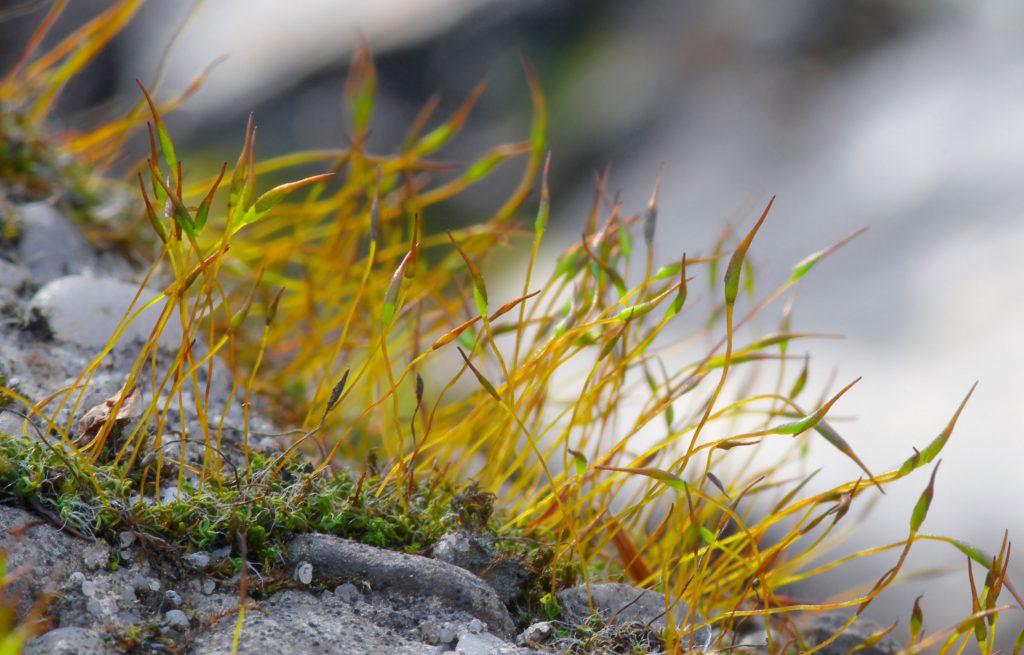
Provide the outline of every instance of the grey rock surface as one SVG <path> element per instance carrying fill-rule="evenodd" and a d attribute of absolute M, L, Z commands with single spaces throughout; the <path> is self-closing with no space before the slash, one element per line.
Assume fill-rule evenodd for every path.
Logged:
<path fill-rule="evenodd" d="M 31 272 L 23 266 L 17 265 L 0 259 L 0 289 L 5 289 L 17 293 L 21 292 L 29 286 L 31 281 Z"/>
<path fill-rule="evenodd" d="M 563 620 L 580 623 L 594 612 L 600 613 L 606 620 L 619 623 L 639 622 L 657 631 L 668 627 L 665 598 L 662 594 L 620 583 L 599 583 L 589 585 L 589 599 L 587 586 L 579 586 L 564 590 L 556 594 L 563 611 Z M 676 628 L 689 639 L 686 627 L 688 623 L 688 607 L 680 600 L 673 608 Z M 706 648 L 712 641 L 712 633 L 709 627 L 696 629 L 692 637 L 694 645 L 700 649 Z M 698 616 L 697 623 L 704 620 Z"/>
<path fill-rule="evenodd" d="M 28 268 L 36 284 L 42 284 L 62 276 L 99 268 L 100 259 L 74 226 L 58 209 L 45 202 L 35 202 L 21 206 L 20 236 L 17 245 L 17 254 L 22 265 Z"/>
<path fill-rule="evenodd" d="M 131 311 L 137 310 L 159 295 L 148 288 L 140 293 L 138 285 L 109 278 L 100 278 L 83 275 L 71 275 L 54 279 L 39 290 L 33 299 L 30 310 L 34 320 L 42 320 L 54 339 L 97 350 L 108 342 L 138 293 L 140 295 Z M 148 338 L 159 318 L 164 303 L 160 302 L 146 310 L 126 328 L 121 341 L 139 343 Z M 175 347 L 181 344 L 181 325 L 174 320 L 169 320 L 161 334 L 159 343 L 166 347 Z"/>
<path fill-rule="evenodd" d="M 823 655 L 845 655 L 859 646 L 873 634 L 884 629 L 870 620 L 859 618 L 835 640 L 817 652 Z M 850 615 L 838 612 L 813 614 L 803 632 L 809 646 L 817 646 L 829 639 L 844 627 L 849 620 Z M 893 655 L 901 650 L 902 646 L 892 637 L 886 636 L 873 646 L 856 650 L 859 655 Z"/>
<path fill-rule="evenodd" d="M 292 568 L 305 561 L 312 565 L 312 581 L 317 584 L 333 586 L 344 582 L 363 581 L 372 589 L 398 591 L 411 595 L 437 597 L 452 607 L 469 612 L 486 623 L 495 632 L 504 636 L 512 636 L 513 624 L 508 612 L 491 587 L 465 570 L 446 563 L 419 556 L 388 551 L 329 535 L 307 534 L 297 536 L 288 544 L 288 558 Z"/>
<path fill-rule="evenodd" d="M 453 629 L 446 636 L 453 640 L 472 634 L 494 647 L 507 650 L 497 651 L 525 655 L 533 651 L 515 649 L 513 645 L 486 631 L 476 634 L 468 629 L 474 618 L 465 611 L 452 609 L 435 597 L 376 592 L 362 595 L 353 602 L 342 600 L 332 593 L 318 595 L 296 589 L 278 592 L 245 613 L 238 653 L 256 655 L 282 651 L 285 644 L 288 653 L 298 655 L 376 655 L 385 653 L 399 655 L 437 655 L 453 645 L 424 638 L 424 627 L 441 620 Z M 228 613 L 210 628 L 192 639 L 186 652 L 192 655 L 228 655 L 231 651 L 238 613 Z"/>
<path fill-rule="evenodd" d="M 480 577 L 493 588 L 502 602 L 508 604 L 521 594 L 522 586 L 530 578 L 519 562 L 500 552 L 491 541 L 492 537 L 460 529 L 444 535 L 431 549 L 431 556 L 435 559 L 446 562 L 467 570 Z"/>
<path fill-rule="evenodd" d="M 56 593 L 74 571 L 88 570 L 87 561 L 94 561 L 106 548 L 99 544 L 92 544 L 63 532 L 48 524 L 38 516 L 21 509 L 0 505 L 0 549 L 7 549 L 7 571 L 16 571 L 23 568 L 27 574 L 18 576 L 9 589 L 9 593 L 19 599 L 17 609 L 19 615 L 24 615 L 42 594 Z"/>
<path fill-rule="evenodd" d="M 119 651 L 109 644 L 100 633 L 90 629 L 74 627 L 54 629 L 27 642 L 22 655 L 116 655 Z"/>

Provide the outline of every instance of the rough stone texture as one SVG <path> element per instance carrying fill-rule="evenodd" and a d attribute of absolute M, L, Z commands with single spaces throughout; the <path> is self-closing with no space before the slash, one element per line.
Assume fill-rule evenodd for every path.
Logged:
<path fill-rule="evenodd" d="M 518 561 L 503 555 L 490 541 L 490 537 L 465 530 L 457 530 L 443 536 L 431 550 L 431 556 L 435 559 L 446 562 L 467 570 L 480 577 L 493 588 L 503 603 L 508 604 L 521 594 L 523 585 L 530 578 Z"/>
<path fill-rule="evenodd" d="M 17 254 L 22 264 L 30 270 L 33 279 L 38 285 L 68 274 L 97 269 L 100 263 L 97 255 L 77 230 L 56 208 L 45 202 L 34 202 L 21 207 L 20 235 L 17 245 Z"/>
<path fill-rule="evenodd" d="M 115 655 L 121 651 L 108 644 L 101 633 L 85 628 L 70 627 L 56 629 L 34 638 L 27 643 L 23 651 L 23 655 Z"/>
<path fill-rule="evenodd" d="M 276 593 L 253 609 L 247 609 L 237 653 L 256 655 L 282 652 L 282 645 L 287 644 L 287 653 L 297 655 L 376 655 L 385 653 L 399 655 L 435 655 L 445 652 L 470 635 L 491 646 L 487 651 L 466 651 L 467 655 L 504 654 L 528 655 L 534 651 L 520 649 L 485 631 L 475 633 L 470 629 L 474 621 L 482 627 L 468 612 L 451 609 L 435 597 L 376 592 L 363 594 L 351 603 L 330 592 L 317 596 L 305 591 L 287 590 Z M 191 641 L 186 652 L 192 655 L 226 655 L 230 652 L 238 614 L 230 613 Z M 435 631 L 434 640 L 424 636 L 444 623 L 448 623 L 448 632 Z M 438 634 L 448 637 L 449 642 L 437 642 Z"/>
<path fill-rule="evenodd" d="M 19 293 L 28 288 L 31 282 L 31 274 L 29 270 L 21 266 L 0 259 L 0 289 L 4 289 L 9 290 L 15 293 Z"/>
<path fill-rule="evenodd" d="M 313 583 L 333 586 L 340 583 L 358 581 L 364 582 L 375 590 L 390 590 L 417 596 L 433 596 L 441 599 L 451 607 L 469 612 L 481 619 L 494 631 L 504 636 L 510 636 L 513 631 L 513 624 L 506 608 L 500 601 L 491 587 L 475 576 L 460 568 L 428 558 L 389 551 L 328 535 L 308 534 L 296 537 L 288 544 L 288 559 L 292 568 L 305 561 L 313 565 Z"/>
<path fill-rule="evenodd" d="M 24 566 L 26 574 L 19 577 L 10 587 L 9 593 L 18 599 L 18 615 L 23 616 L 43 593 L 56 593 L 74 571 L 89 570 L 88 564 L 97 562 L 101 556 L 106 554 L 106 548 L 99 544 L 92 544 L 64 533 L 48 524 L 37 516 L 21 509 L 0 505 L 0 548 L 7 550 L 7 571 L 17 571 Z"/>
<path fill-rule="evenodd" d="M 857 619 L 846 631 L 830 644 L 817 652 L 823 655 L 845 655 L 862 644 L 869 636 L 885 628 L 867 619 Z M 849 615 L 838 612 L 814 614 L 802 632 L 809 646 L 817 646 L 830 638 L 843 628 L 849 619 Z M 857 651 L 858 655 L 893 655 L 903 648 L 893 637 L 887 636 L 874 645 Z"/>
<path fill-rule="evenodd" d="M 89 349 L 99 349 L 108 342 L 139 291 L 138 285 L 109 278 L 99 278 L 83 275 L 71 275 L 55 279 L 44 286 L 36 293 L 31 306 L 32 320 L 45 321 L 45 327 L 55 340 L 69 342 Z M 142 343 L 148 338 L 160 316 L 163 303 L 159 303 L 145 311 L 127 327 L 121 340 L 125 342 Z M 160 337 L 160 345 L 171 348 L 181 346 L 181 324 L 172 319 L 166 325 Z M 157 292 L 147 289 L 142 291 L 132 311 L 136 311 L 158 296 Z"/>
<path fill-rule="evenodd" d="M 588 603 L 588 590 L 585 585 L 563 590 L 556 595 L 563 610 L 563 620 L 580 623 L 592 614 L 591 606 L 609 621 L 623 622 L 639 622 L 649 626 L 655 630 L 664 630 L 668 625 L 665 614 L 665 600 L 662 594 L 620 583 L 602 583 L 589 585 L 590 601 Z M 712 635 L 710 628 L 705 627 L 697 630 L 693 636 L 693 643 L 701 650 L 711 643 Z M 675 606 L 674 610 L 677 629 L 681 632 L 685 630 L 688 608 L 681 600 Z"/>
<path fill-rule="evenodd" d="M 455 655 L 512 655 L 525 652 L 530 652 L 508 644 L 488 633 L 480 633 L 466 632 L 460 636 L 454 650 L 446 652 Z"/>

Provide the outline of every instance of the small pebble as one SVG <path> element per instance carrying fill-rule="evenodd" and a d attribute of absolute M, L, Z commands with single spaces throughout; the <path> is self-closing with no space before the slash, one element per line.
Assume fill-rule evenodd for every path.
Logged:
<path fill-rule="evenodd" d="M 313 565 L 308 562 L 300 562 L 296 567 L 294 575 L 294 579 L 302 584 L 308 585 L 312 581 L 313 569 Z"/>
<path fill-rule="evenodd" d="M 188 566 L 198 570 L 204 569 L 210 564 L 211 558 L 208 553 L 202 551 L 198 551 L 187 555 L 182 558 Z"/>
<path fill-rule="evenodd" d="M 101 616 L 103 613 L 103 609 L 102 605 L 96 598 L 90 597 L 86 604 L 86 610 L 91 614 L 95 616 Z"/>
<path fill-rule="evenodd" d="M 454 642 L 457 637 L 457 632 L 454 626 L 449 622 L 443 622 L 438 630 L 438 639 L 441 644 L 448 644 Z"/>
<path fill-rule="evenodd" d="M 109 562 L 109 552 L 106 547 L 95 545 L 97 546 L 87 548 L 83 555 L 83 561 L 89 570 L 97 570 L 106 567 Z"/>
<path fill-rule="evenodd" d="M 90 580 L 83 580 L 81 583 L 81 590 L 84 595 L 88 597 L 93 597 L 97 590 L 95 581 Z"/>
<path fill-rule="evenodd" d="M 468 632 L 475 634 L 479 634 L 483 632 L 485 628 L 484 624 L 478 619 L 473 618 L 467 626 Z"/>
<path fill-rule="evenodd" d="M 122 548 L 126 548 L 132 544 L 135 540 L 135 536 L 132 532 L 128 531 L 122 531 L 118 533 L 118 539 L 120 544 Z"/>
<path fill-rule="evenodd" d="M 212 594 L 216 589 L 216 581 L 211 578 L 207 579 L 203 582 L 203 592 L 207 595 Z"/>
<path fill-rule="evenodd" d="M 183 630 L 188 628 L 190 624 L 187 615 L 181 610 L 177 609 L 173 609 L 166 612 L 164 616 L 164 621 L 167 626 L 174 628 Z"/>
<path fill-rule="evenodd" d="M 517 644 L 521 646 L 533 646 L 546 643 L 554 636 L 555 632 L 552 622 L 544 622 L 533 623 L 523 631 L 517 639 Z"/>
<path fill-rule="evenodd" d="M 133 604 L 138 602 L 137 598 L 135 594 L 135 589 L 131 586 L 124 586 L 121 590 L 119 597 L 121 601 L 127 604 Z"/>
<path fill-rule="evenodd" d="M 175 607 L 181 607 L 183 600 L 179 593 L 174 590 L 169 590 L 165 592 L 165 598 L 168 603 Z"/>
<path fill-rule="evenodd" d="M 83 573 L 79 571 L 75 571 L 70 574 L 68 581 L 69 585 L 75 586 L 79 586 L 85 581 L 85 577 Z"/>
<path fill-rule="evenodd" d="M 354 602 L 359 595 L 358 589 L 352 583 L 345 583 L 338 586 L 334 589 L 334 594 L 341 600 L 348 603 Z"/>

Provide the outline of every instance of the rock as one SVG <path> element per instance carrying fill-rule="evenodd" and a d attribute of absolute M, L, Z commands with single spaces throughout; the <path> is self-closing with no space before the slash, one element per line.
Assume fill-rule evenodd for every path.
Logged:
<path fill-rule="evenodd" d="M 186 555 L 181 558 L 184 563 L 191 568 L 197 570 L 202 570 L 207 568 L 211 561 L 211 556 L 207 553 L 203 551 L 197 551 Z"/>
<path fill-rule="evenodd" d="M 592 614 L 591 607 L 612 623 L 639 622 L 657 631 L 665 630 L 668 625 L 665 615 L 665 600 L 662 594 L 620 583 L 590 584 L 590 603 L 588 599 L 587 587 L 582 585 L 558 592 L 557 598 L 563 610 L 563 620 L 580 624 Z M 685 628 L 687 619 L 688 606 L 680 600 L 675 607 L 676 628 L 690 641 Z M 709 627 L 702 627 L 693 634 L 693 643 L 698 650 L 705 650 L 711 643 L 712 633 Z M 698 622 L 702 622 L 704 618 L 698 617 Z"/>
<path fill-rule="evenodd" d="M 334 593 L 337 597 L 345 602 L 353 602 L 359 595 L 358 589 L 352 583 L 346 583 L 335 587 Z"/>
<path fill-rule="evenodd" d="M 488 632 L 481 633 L 465 632 L 459 638 L 455 648 L 455 653 L 462 655 L 500 655 L 519 653 L 520 649 L 510 645 Z"/>
<path fill-rule="evenodd" d="M 456 530 L 445 535 L 434 545 L 431 551 L 432 557 L 467 570 L 480 577 L 493 588 L 503 603 L 508 604 L 522 594 L 522 585 L 528 581 L 530 577 L 517 559 L 509 557 L 494 545 L 492 538 L 485 534 L 474 533 L 468 530 Z"/>
<path fill-rule="evenodd" d="M 859 646 L 873 634 L 885 629 L 868 619 L 859 618 L 834 641 L 817 652 L 821 655 L 845 655 Z M 813 615 L 802 632 L 809 646 L 816 646 L 828 640 L 843 628 L 849 620 L 850 616 L 840 612 L 827 612 Z M 885 636 L 874 646 L 857 650 L 858 655 L 893 655 L 903 648 L 893 637 Z"/>
<path fill-rule="evenodd" d="M 542 621 L 529 626 L 515 639 L 518 646 L 532 646 L 537 647 L 545 645 L 555 636 L 556 632 L 555 624 L 550 621 Z"/>
<path fill-rule="evenodd" d="M 54 629 L 27 642 L 22 655 L 114 655 L 119 652 L 107 643 L 101 634 L 90 629 L 75 627 L 68 627 Z"/>
<path fill-rule="evenodd" d="M 426 621 L 420 628 L 420 634 L 424 641 L 429 644 L 439 644 L 448 645 L 454 643 L 458 636 L 455 627 L 449 622 Z"/>
<path fill-rule="evenodd" d="M 166 612 L 164 616 L 164 624 L 172 628 L 183 631 L 188 629 L 190 625 L 190 622 L 187 615 L 182 611 L 178 609 L 173 609 Z"/>
<path fill-rule="evenodd" d="M 25 268 L 0 259 L 0 289 L 5 289 L 13 292 L 18 293 L 29 286 L 31 279 L 30 271 Z"/>
<path fill-rule="evenodd" d="M 30 323 L 35 329 L 48 331 L 55 340 L 71 343 L 84 348 L 97 349 L 105 345 L 113 334 L 139 290 L 138 285 L 109 278 L 92 277 L 83 275 L 71 275 L 55 279 L 44 286 L 36 293 L 30 305 Z M 124 331 L 119 343 L 141 344 L 148 338 L 159 318 L 163 303 L 158 303 L 142 313 Z M 161 334 L 159 343 L 169 348 L 180 347 L 182 335 L 180 323 L 170 319 Z M 135 303 L 133 312 L 160 294 L 145 288 Z"/>
<path fill-rule="evenodd" d="M 282 652 L 282 645 L 287 644 L 286 652 L 292 655 L 365 654 L 421 655 L 436 651 L 436 647 L 422 643 L 416 623 L 424 621 L 435 608 L 425 604 L 417 619 L 409 620 L 383 599 L 373 607 L 361 602 L 354 606 L 330 595 L 322 599 L 303 591 L 285 590 L 274 594 L 259 606 L 259 611 L 246 611 L 238 649 L 238 655 L 263 655 Z M 231 653 L 237 618 L 237 614 L 230 614 L 191 641 L 186 652 L 192 655 L 227 655 Z"/>
<path fill-rule="evenodd" d="M 73 572 L 85 570 L 85 554 L 92 544 L 59 531 L 36 516 L 20 509 L 0 505 L 0 548 L 7 550 L 7 571 L 15 571 L 25 566 L 30 572 L 13 582 L 7 590 L 11 597 L 18 598 L 17 612 L 19 616 L 24 616 L 36 599 L 46 592 L 55 592 Z"/>
<path fill-rule="evenodd" d="M 17 246 L 17 255 L 21 264 L 27 268 L 36 284 L 42 284 L 63 276 L 95 269 L 99 266 L 98 257 L 79 232 L 59 210 L 45 202 L 28 203 L 21 207 L 22 215 L 21 231 Z"/>
<path fill-rule="evenodd" d="M 314 583 L 332 586 L 343 582 L 364 581 L 372 590 L 389 590 L 413 596 L 436 596 L 450 606 L 470 613 L 480 619 L 493 631 L 506 637 L 513 633 L 513 624 L 507 610 L 490 586 L 465 570 L 446 563 L 419 556 L 384 550 L 330 535 L 304 534 L 296 537 L 288 544 L 288 559 L 293 570 L 301 562 L 308 562 L 313 566 L 312 578 Z"/>

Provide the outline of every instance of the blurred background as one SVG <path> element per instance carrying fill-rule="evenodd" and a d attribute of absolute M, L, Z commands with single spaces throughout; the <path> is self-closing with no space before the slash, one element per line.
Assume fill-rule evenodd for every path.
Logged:
<path fill-rule="evenodd" d="M 610 185 L 631 212 L 643 209 L 660 164 L 665 166 L 656 251 L 660 262 L 708 253 L 724 225 L 746 231 L 772 194 L 778 198 L 751 251 L 762 294 L 784 281 L 794 263 L 864 225 L 871 228 L 802 281 L 792 319 L 794 331 L 839 332 L 846 338 L 799 345 L 813 354 L 811 385 L 821 389 L 833 371 L 841 383 L 865 376 L 835 410 L 858 420 L 843 424 L 843 434 L 874 472 L 889 470 L 938 434 L 974 380 L 981 381 L 946 449 L 925 531 L 960 538 L 994 553 L 1007 527 L 1011 538 L 1024 532 L 1024 518 L 1015 506 L 1024 489 L 1019 473 L 1024 457 L 1024 160 L 1024 4 L 1014 0 L 779 0 L 775 2 L 615 0 L 221 0 L 202 5 L 173 47 L 160 93 L 166 98 L 184 88 L 200 70 L 223 55 L 206 83 L 169 122 L 180 147 L 218 162 L 236 158 L 248 113 L 255 112 L 260 131 L 259 155 L 346 144 L 340 99 L 348 61 L 362 33 L 375 53 L 380 83 L 370 148 L 393 149 L 430 95 L 440 93 L 439 117 L 449 114 L 481 79 L 489 86 L 456 145 L 443 151 L 445 159 L 468 162 L 497 142 L 522 138 L 529 127 L 529 102 L 520 56 L 532 58 L 551 106 L 553 224 L 549 257 L 580 237 L 591 200 L 595 172 L 610 164 Z M 137 101 L 134 79 L 152 80 L 164 52 L 193 8 L 189 3 L 151 2 L 86 74 L 75 80 L 62 100 L 58 119 L 79 127 Z M 971 611 L 965 558 L 947 545 L 922 543 L 914 547 L 913 570 L 940 568 L 949 573 L 889 590 L 866 612 L 904 639 L 914 598 L 921 594 L 927 631 L 937 630 Z M 916 476 L 894 486 L 841 552 L 905 539 L 911 509 L 927 480 Z M 454 225 L 486 217 L 519 171 L 510 165 L 502 176 L 434 212 L 436 221 Z M 9 65 L 50 3 L 0 3 L 0 69 Z M 890 552 L 793 594 L 818 602 L 854 584 L 875 581 L 896 559 Z M 819 487 L 857 477 L 849 459 L 818 446 Z M 59 25 L 56 36 L 98 12 L 106 2 L 77 0 Z M 1011 577 L 1024 589 L 1024 567 L 1019 559 Z M 782 305 L 769 310 L 765 327 L 773 330 Z"/>

